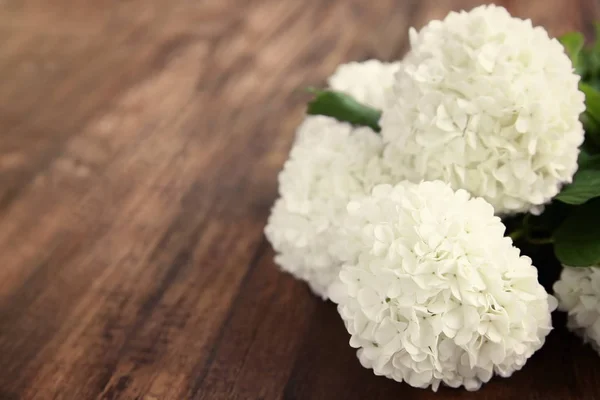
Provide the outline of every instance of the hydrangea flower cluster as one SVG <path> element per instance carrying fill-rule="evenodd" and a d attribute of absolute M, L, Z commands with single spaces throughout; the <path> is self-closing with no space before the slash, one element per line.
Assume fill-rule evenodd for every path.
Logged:
<path fill-rule="evenodd" d="M 592 345 L 596 351 L 600 353 L 600 268 L 595 267 L 581 268 L 573 268 L 565 267 L 562 272 L 560 278 L 554 285 L 554 291 L 559 303 L 559 309 L 568 313 L 568 320 L 567 327 Z"/>
<path fill-rule="evenodd" d="M 307 282 L 315 294 L 326 299 L 328 286 L 337 277 L 342 261 L 351 258 L 355 248 L 336 243 L 335 238 L 345 214 L 345 208 L 349 200 L 368 194 L 374 185 L 393 180 L 390 171 L 385 168 L 381 160 L 383 145 L 381 137 L 367 127 L 355 127 L 324 116 L 310 116 L 305 119 L 297 131 L 296 138 L 287 161 L 279 177 L 279 189 L 280 197 L 275 203 L 265 230 L 266 235 L 277 253 L 275 260 L 282 269 Z M 376 106 L 383 105 L 386 90 L 399 66 L 370 60 L 363 63 L 352 63 L 340 66 L 329 79 L 330 88 L 352 95 L 357 100 Z"/>
<path fill-rule="evenodd" d="M 309 107 L 309 114 L 300 125 L 289 156 L 279 176 L 279 192 L 264 232 L 276 252 L 275 261 L 285 271 L 308 283 L 315 295 L 335 302 L 362 365 L 375 373 L 415 387 L 438 389 L 440 385 L 477 390 L 495 375 L 510 377 L 542 346 L 552 327 L 550 314 L 558 302 L 539 284 L 537 270 L 506 235 L 501 216 L 518 218 L 521 213 L 538 214 L 574 177 L 584 133 L 579 117 L 585 109 L 583 93 L 578 89 L 580 79 L 562 45 L 542 28 L 532 26 L 531 21 L 513 18 L 502 7 L 482 6 L 467 12 L 452 12 L 442 21 L 432 21 L 418 32 L 410 29 L 410 50 L 402 62 L 386 63 L 375 60 L 340 65 L 327 82 L 331 90 L 315 112 Z M 600 347 L 600 273 L 598 269 L 566 269 L 555 287 L 561 310 L 569 311 L 569 327 Z M 569 196 L 583 204 L 592 191 L 584 183 L 582 195 L 572 186 Z"/>
<path fill-rule="evenodd" d="M 348 210 L 363 244 L 356 262 L 343 266 L 338 282 L 330 287 L 331 294 L 351 336 L 350 345 L 357 348 L 362 365 L 381 375 L 421 388 L 431 386 L 436 391 L 441 382 L 453 387 L 463 386 L 469 390 L 476 390 L 495 373 L 505 377 L 520 369 L 534 352 L 541 347 L 551 328 L 550 311 L 554 303 L 537 280 L 537 271 L 528 257 L 522 256 L 509 238 L 503 236 L 505 228 L 489 203 L 480 198 L 473 198 L 464 190 L 453 191 L 448 184 L 438 181 L 413 184 L 405 181 L 396 185 L 379 185 L 374 188 L 372 195 L 349 203 Z"/>
<path fill-rule="evenodd" d="M 340 65 L 328 80 L 329 86 L 333 89 L 346 93 L 363 103 L 376 108 L 380 109 L 385 106 L 387 97 L 391 94 L 391 89 L 394 83 L 395 75 L 400 68 L 400 62 L 386 63 L 372 59 L 364 62 L 353 62 Z"/>
<path fill-rule="evenodd" d="M 585 110 L 583 93 L 578 90 L 579 79 L 561 44 L 540 27 L 533 27 L 530 21 L 511 17 L 504 8 L 491 5 L 478 7 L 469 12 L 451 13 L 442 21 L 432 21 L 419 32 L 410 30 L 411 49 L 403 61 L 394 83 L 394 98 L 384 109 L 381 122 L 383 139 L 393 144 L 386 149 L 385 158 L 392 168 L 414 181 L 440 179 L 450 183 L 453 188 L 463 188 L 491 203 L 499 215 L 538 210 L 558 193 L 563 184 L 570 182 L 577 168 L 578 149 L 584 139 L 584 132 L 578 116 Z"/>
<path fill-rule="evenodd" d="M 353 250 L 344 246 L 334 247 L 334 239 L 341 225 L 348 201 L 366 194 L 377 183 L 389 181 L 390 177 L 382 167 L 381 159 L 382 143 L 381 138 L 368 128 L 357 128 L 320 115 L 307 118 L 298 129 L 297 136 L 288 160 L 279 176 L 279 190 L 281 196 L 276 202 L 265 230 L 268 239 L 278 253 L 275 260 L 284 270 L 307 282 L 317 295 L 326 298 L 327 287 L 337 276 L 342 260 L 348 257 L 344 253 L 345 249 Z"/>

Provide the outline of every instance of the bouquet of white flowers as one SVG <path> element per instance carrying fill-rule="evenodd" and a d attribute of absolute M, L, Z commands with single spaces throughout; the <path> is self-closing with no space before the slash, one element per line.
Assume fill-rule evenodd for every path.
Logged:
<path fill-rule="evenodd" d="M 437 389 L 440 384 L 477 390 L 495 374 L 507 377 L 520 368 L 543 343 L 552 326 L 550 313 L 556 308 L 568 312 L 568 327 L 600 350 L 600 41 L 586 48 L 582 34 L 574 33 L 555 39 L 529 21 L 511 17 L 504 8 L 491 5 L 449 14 L 443 21 L 432 21 L 419 31 L 410 29 L 410 50 L 400 62 L 386 63 L 374 60 L 341 65 L 328 80 L 328 89 L 309 89 L 314 95 L 279 180 L 279 193 L 265 231 L 277 254 L 275 260 L 282 269 L 307 282 L 316 295 L 336 303 L 362 365 L 375 373 L 417 387 Z M 553 265 L 563 265 L 559 280 L 540 285 L 541 278 Z M 545 292 L 553 287 L 556 298 Z"/>

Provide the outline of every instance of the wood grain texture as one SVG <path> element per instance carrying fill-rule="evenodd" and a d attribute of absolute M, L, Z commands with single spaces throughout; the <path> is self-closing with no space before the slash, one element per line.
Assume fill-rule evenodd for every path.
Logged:
<path fill-rule="evenodd" d="M 278 271 L 262 231 L 277 192 L 276 179 L 304 110 L 305 96 L 296 89 L 321 84 L 340 62 L 373 58 L 397 60 L 407 48 L 407 29 L 444 15 L 451 9 L 471 8 L 478 1 L 238 0 L 4 0 L 0 2 L 0 250 L 0 400 L 100 399 L 165 400 L 214 399 L 589 399 L 600 398 L 600 363 L 597 355 L 560 327 L 553 332 L 544 348 L 511 380 L 496 378 L 476 394 L 443 388 L 437 395 L 377 377 L 359 365 L 334 306 L 312 297 L 305 285 Z M 591 35 L 594 19 L 600 19 L 599 1 L 500 1 L 515 15 L 531 18 L 557 35 L 578 28 Z"/>

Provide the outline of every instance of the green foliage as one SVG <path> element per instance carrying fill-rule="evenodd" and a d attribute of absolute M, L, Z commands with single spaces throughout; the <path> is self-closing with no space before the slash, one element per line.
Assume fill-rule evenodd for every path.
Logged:
<path fill-rule="evenodd" d="M 343 122 L 347 122 L 353 125 L 362 126 L 368 126 L 376 132 L 380 132 L 380 128 L 378 122 L 381 115 L 381 111 L 360 103 L 348 95 L 340 92 L 329 90 L 311 90 L 316 96 L 308 105 L 307 113 L 310 115 L 322 115 L 331 117 Z"/>
<path fill-rule="evenodd" d="M 554 234 L 554 247 L 556 256 L 562 264 L 573 267 L 586 267 L 600 264 L 600 199 L 596 199 L 577 208 L 560 226 Z"/>
<path fill-rule="evenodd" d="M 564 188 L 555 198 L 564 203 L 575 205 L 579 205 L 584 203 L 593 198 L 600 197 L 600 154 L 592 155 L 582 150 L 579 160 L 579 169 L 575 175 L 572 183 Z"/>
<path fill-rule="evenodd" d="M 564 47 L 567 54 L 573 63 L 573 67 L 577 69 L 580 62 L 580 54 L 584 46 L 585 39 L 582 33 L 576 32 L 571 32 L 573 33 L 568 33 L 559 38 L 559 40 Z"/>
<path fill-rule="evenodd" d="M 585 169 L 577 172 L 575 176 L 572 184 L 567 186 L 556 198 L 556 199 L 568 204 L 579 205 L 584 203 L 593 198 L 600 197 L 600 169 Z"/>
<path fill-rule="evenodd" d="M 587 134 L 587 137 L 591 139 L 596 145 L 600 145 L 600 91 L 585 82 L 581 82 L 579 86 L 580 90 L 585 94 L 586 111 L 582 115 L 581 119 Z"/>
<path fill-rule="evenodd" d="M 600 23 L 595 23 L 596 38 L 595 42 L 591 45 L 580 50 L 578 62 L 578 68 L 577 72 L 581 75 L 583 81 L 596 89 L 600 89 L 600 41 L 596 40 L 600 37 Z"/>

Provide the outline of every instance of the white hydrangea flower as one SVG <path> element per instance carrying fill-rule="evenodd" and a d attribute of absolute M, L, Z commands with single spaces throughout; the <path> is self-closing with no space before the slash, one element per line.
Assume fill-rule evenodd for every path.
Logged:
<path fill-rule="evenodd" d="M 505 228 L 489 203 L 481 198 L 473 198 L 464 190 L 453 191 L 448 184 L 438 181 L 415 184 L 404 181 L 396 185 L 377 185 L 369 196 L 349 203 L 348 235 L 359 235 L 361 250 L 356 262 L 343 265 L 337 281 L 330 286 L 330 298 L 338 304 L 338 310 L 351 336 L 350 345 L 358 349 L 358 358 L 364 367 L 373 369 L 374 373 L 421 388 L 431 386 L 435 392 L 442 382 L 452 387 L 464 386 L 467 390 L 476 390 L 495 373 L 505 377 L 520 369 L 534 352 L 541 347 L 551 328 L 550 312 L 555 306 L 555 299 L 547 294 L 537 279 L 537 270 L 504 233 Z"/>
<path fill-rule="evenodd" d="M 419 32 L 410 29 L 411 49 L 403 61 L 395 79 L 394 89 L 380 121 L 384 140 L 393 144 L 386 149 L 385 161 L 413 181 L 440 179 L 451 184 L 454 189 L 462 188 L 489 201 L 499 216 L 528 211 L 535 212 L 557 194 L 563 184 L 570 183 L 577 168 L 578 147 L 583 143 L 584 133 L 578 116 L 584 111 L 584 95 L 578 89 L 579 76 L 575 74 L 572 65 L 561 44 L 541 27 L 532 27 L 531 21 L 512 18 L 504 8 L 491 5 L 478 7 L 469 12 L 452 12 L 442 21 L 432 21 Z"/>
<path fill-rule="evenodd" d="M 296 140 L 279 178 L 279 190 L 281 197 L 275 203 L 265 230 L 267 237 L 278 254 L 275 259 L 282 269 L 307 282 L 317 295 L 327 299 L 327 287 L 337 276 L 342 260 L 351 258 L 352 246 L 336 245 L 335 239 L 345 214 L 348 201 L 365 195 L 378 183 L 390 181 L 391 175 L 383 169 L 381 161 L 382 138 L 367 127 L 356 128 L 323 116 L 307 117 L 298 130 Z"/>
<path fill-rule="evenodd" d="M 328 80 L 328 84 L 332 89 L 343 92 L 348 94 L 358 101 L 378 109 L 382 109 L 385 103 L 388 92 L 393 85 L 395 73 L 400 69 L 400 62 L 386 63 L 373 59 L 362 62 L 352 62 L 340 65 Z"/>
<path fill-rule="evenodd" d="M 600 268 L 596 267 L 581 268 L 579 267 L 565 267 L 562 272 L 559 280 L 554 284 L 553 288 L 556 296 L 559 302 L 558 306 L 559 310 L 564 311 L 568 313 L 568 318 L 567 327 L 592 345 L 595 350 L 600 353 Z"/>

